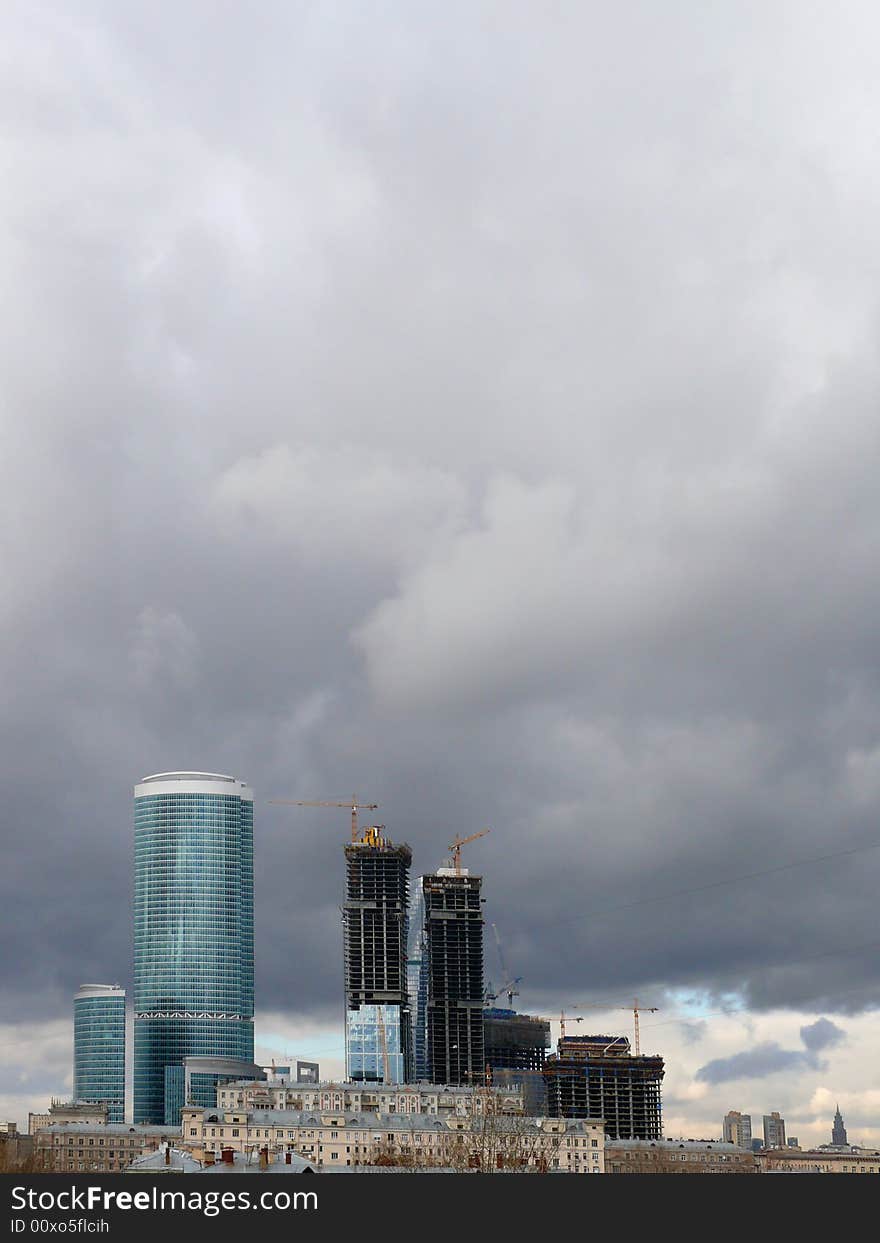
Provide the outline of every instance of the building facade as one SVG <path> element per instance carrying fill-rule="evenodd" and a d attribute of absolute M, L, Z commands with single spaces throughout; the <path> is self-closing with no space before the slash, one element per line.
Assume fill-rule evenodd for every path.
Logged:
<path fill-rule="evenodd" d="M 240 1082 L 220 1085 L 217 1090 L 217 1106 L 224 1110 L 316 1110 L 320 1111 L 341 1110 L 365 1113 L 408 1115 L 421 1114 L 463 1117 L 488 1111 L 508 1115 L 523 1115 L 524 1099 L 521 1087 L 477 1087 L 422 1084 L 387 1086 L 329 1082 L 313 1085 Z"/>
<path fill-rule="evenodd" d="M 134 1009 L 134 1121 L 139 1124 L 163 1124 L 165 1112 L 165 1067 L 181 1065 L 187 1056 L 213 1056 L 253 1063 L 253 793 L 241 780 L 218 774 L 176 771 L 146 777 L 135 787 Z"/>
<path fill-rule="evenodd" d="M 796 1151 L 787 1148 L 768 1150 L 758 1153 L 757 1158 L 762 1173 L 880 1174 L 880 1151 L 852 1148 L 847 1152 L 825 1149 Z"/>
<path fill-rule="evenodd" d="M 655 1055 L 631 1056 L 628 1038 L 598 1035 L 566 1037 L 559 1040 L 557 1053 L 548 1058 L 544 1068 L 548 1116 L 571 1118 L 605 1118 L 607 1139 L 660 1140 L 662 1133 L 661 1085 L 664 1073 L 663 1059 Z"/>
<path fill-rule="evenodd" d="M 735 1143 L 698 1140 L 610 1140 L 606 1142 L 605 1165 L 607 1173 L 670 1174 L 752 1174 L 759 1172 L 755 1155 Z"/>
<path fill-rule="evenodd" d="M 75 1101 L 90 1102 L 107 1102 L 109 1122 L 120 1123 L 125 1120 L 126 1091 L 126 992 L 117 984 L 83 984 L 74 997 L 74 1060 L 73 1093 Z"/>
<path fill-rule="evenodd" d="M 412 894 L 407 951 L 407 969 L 408 995 L 410 1006 L 413 1061 L 413 1080 L 417 1082 L 430 1081 L 427 1041 L 427 1001 L 428 989 L 427 970 L 428 966 L 423 883 L 425 878 L 419 875 L 413 887 Z"/>
<path fill-rule="evenodd" d="M 763 1115 L 763 1136 L 765 1148 L 786 1148 L 785 1120 L 775 1111 L 768 1115 Z"/>
<path fill-rule="evenodd" d="M 206 1111 L 184 1110 L 181 1143 L 200 1158 L 229 1148 L 242 1153 L 266 1148 L 271 1160 L 276 1153 L 291 1149 L 319 1168 L 386 1167 L 503 1170 L 555 1170 L 572 1173 L 604 1173 L 604 1132 L 602 1120 L 535 1119 L 492 1115 L 441 1118 L 424 1114 L 372 1114 L 343 1111 Z"/>
<path fill-rule="evenodd" d="M 383 835 L 381 825 L 365 829 L 360 839 L 344 847 L 346 866 L 346 895 L 343 910 L 344 952 L 346 1078 L 357 1083 L 402 1083 L 412 1079 L 411 1025 L 407 986 L 407 956 L 410 850 L 407 845 L 395 845 Z"/>
<path fill-rule="evenodd" d="M 158 1148 L 166 1142 L 180 1143 L 180 1130 L 148 1126 L 128 1126 L 124 1124 L 109 1124 L 97 1126 L 87 1123 L 54 1123 L 37 1131 L 34 1138 L 38 1168 L 51 1172 L 85 1171 L 116 1172 L 124 1170 L 135 1158 Z"/>
<path fill-rule="evenodd" d="M 734 1144 L 750 1151 L 752 1146 L 752 1135 L 751 1116 L 737 1111 L 730 1111 L 724 1116 L 722 1131 L 723 1140 Z"/>
<path fill-rule="evenodd" d="M 47 1113 L 28 1113 L 28 1134 L 33 1135 L 39 1130 L 54 1124 L 75 1123 L 97 1126 L 103 1126 L 109 1122 L 109 1110 L 106 1102 L 87 1102 L 63 1101 L 53 1098 Z"/>
<path fill-rule="evenodd" d="M 492 1087 L 504 1090 L 514 1090 L 523 1094 L 523 1112 L 529 1116 L 542 1117 L 548 1115 L 546 1084 L 542 1070 L 515 1070 L 503 1069 L 492 1069 L 491 1076 Z"/>
<path fill-rule="evenodd" d="M 422 1018 L 424 1026 L 418 1038 L 423 1044 L 423 1060 L 426 1076 L 432 1082 L 453 1085 L 475 1083 L 484 1078 L 486 1066 L 483 1015 L 484 1010 L 482 877 L 470 875 L 467 869 L 443 868 L 421 878 L 421 909 L 423 917 L 421 944 L 422 959 L 419 968 L 420 1012 L 417 1006 L 417 1019 Z"/>
<path fill-rule="evenodd" d="M 485 1064 L 493 1071 L 502 1069 L 542 1071 L 551 1042 L 550 1025 L 549 1021 L 501 1008 L 488 1007 L 483 1010 Z"/>
<path fill-rule="evenodd" d="M 261 1081 L 266 1079 L 266 1071 L 257 1065 L 232 1059 L 209 1057 L 186 1057 L 182 1064 L 165 1066 L 164 1110 L 166 1126 L 179 1127 L 183 1107 L 190 1104 L 206 1108 L 216 1108 L 218 1085 L 236 1081 Z"/>

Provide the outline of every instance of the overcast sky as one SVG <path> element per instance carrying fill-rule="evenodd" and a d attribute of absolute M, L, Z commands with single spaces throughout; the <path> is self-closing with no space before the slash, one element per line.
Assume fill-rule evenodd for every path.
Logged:
<path fill-rule="evenodd" d="M 787 1110 L 807 1138 L 827 1141 L 838 1096 L 852 1136 L 880 1142 L 878 883 L 880 879 L 880 163 L 880 15 L 871 0 L 571 3 L 277 3 L 7 0 L 0 43 L 0 380 L 3 864 L 1 1109 L 18 1120 L 44 1096 L 69 1090 L 72 994 L 82 980 L 129 982 L 133 785 L 143 774 L 180 767 L 232 772 L 256 788 L 257 1037 L 331 1051 L 341 1034 L 341 894 L 347 813 L 267 806 L 270 798 L 369 797 L 391 836 L 414 847 L 414 875 L 439 865 L 453 834 L 493 829 L 466 850 L 532 1012 L 644 996 L 646 1041 L 667 1057 L 667 1126 L 717 1135 L 726 1109 Z M 487 974 L 501 971 L 488 936 Z"/>

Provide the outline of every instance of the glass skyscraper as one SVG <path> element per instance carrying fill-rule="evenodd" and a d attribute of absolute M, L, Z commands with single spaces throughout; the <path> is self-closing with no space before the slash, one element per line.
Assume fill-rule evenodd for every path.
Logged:
<path fill-rule="evenodd" d="M 74 1077 L 73 1094 L 76 1101 L 90 1102 L 103 1101 L 107 1103 L 109 1123 L 122 1123 L 125 1119 L 126 1021 L 126 992 L 119 985 L 101 984 L 83 984 L 74 997 Z"/>
<path fill-rule="evenodd" d="M 253 1062 L 253 792 L 234 777 L 208 773 L 174 772 L 145 777 L 135 788 L 134 1001 L 134 1122 L 160 1125 L 165 1123 L 165 1069 L 193 1055 L 231 1058 Z"/>

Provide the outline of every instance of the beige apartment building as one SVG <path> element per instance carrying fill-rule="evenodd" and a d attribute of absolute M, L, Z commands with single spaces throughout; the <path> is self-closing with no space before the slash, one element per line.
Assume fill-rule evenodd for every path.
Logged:
<path fill-rule="evenodd" d="M 53 1098 L 47 1113 L 28 1113 L 28 1134 L 35 1135 L 37 1131 L 53 1124 L 78 1123 L 95 1126 L 107 1123 L 109 1118 L 109 1110 L 106 1102 L 91 1102 L 61 1101 Z"/>
<path fill-rule="evenodd" d="M 426 1113 L 441 1116 L 466 1116 L 489 1113 L 519 1115 L 524 1114 L 523 1091 L 520 1085 L 490 1086 L 453 1086 L 422 1083 L 393 1085 L 327 1082 L 316 1084 L 284 1082 L 241 1081 L 217 1086 L 217 1107 L 221 1110 L 239 1110 L 350 1111 L 355 1113 L 410 1114 Z"/>
<path fill-rule="evenodd" d="M 121 1123 L 94 1124 L 78 1122 L 74 1123 L 53 1123 L 37 1130 L 34 1139 L 38 1168 L 53 1172 L 83 1171 L 116 1172 L 124 1170 L 134 1159 L 157 1149 L 167 1141 L 176 1143 L 180 1141 L 180 1128 L 149 1126 L 131 1126 Z"/>
<path fill-rule="evenodd" d="M 704 1140 L 668 1140 L 610 1140 L 606 1142 L 605 1161 L 607 1173 L 670 1174 L 753 1174 L 758 1172 L 758 1166 L 752 1153 L 731 1142 Z"/>
<path fill-rule="evenodd" d="M 756 1156 L 762 1173 L 880 1174 L 880 1151 L 864 1149 L 851 1149 L 847 1151 L 786 1149 L 761 1150 Z"/>
<path fill-rule="evenodd" d="M 181 1143 L 201 1160 L 209 1153 L 222 1154 L 224 1149 L 247 1153 L 267 1148 L 270 1154 L 291 1150 L 322 1169 L 362 1166 L 399 1166 L 417 1168 L 536 1170 L 588 1173 L 604 1173 L 604 1121 L 598 1120 L 551 1119 L 504 1115 L 469 1116 L 391 1113 L 269 1110 L 256 1111 L 183 1109 Z"/>

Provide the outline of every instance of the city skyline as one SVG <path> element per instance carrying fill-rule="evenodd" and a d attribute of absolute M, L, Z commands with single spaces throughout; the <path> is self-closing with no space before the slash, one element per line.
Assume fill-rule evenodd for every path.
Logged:
<path fill-rule="evenodd" d="M 385 834 L 385 825 L 364 827 L 358 832 L 352 819 L 352 842 L 345 845 L 346 875 L 340 950 L 346 966 L 345 1074 L 329 1077 L 349 1082 L 360 1077 L 380 1082 L 387 1070 L 394 1084 L 422 1078 L 424 1082 L 463 1082 L 483 1078 L 472 1069 L 459 1079 L 444 1062 L 445 1075 L 418 1074 L 432 1060 L 438 1070 L 437 1054 L 431 1055 L 428 999 L 434 995 L 427 948 L 431 941 L 431 921 L 425 919 L 425 889 L 464 884 L 475 886 L 476 901 L 470 917 L 478 917 L 474 928 L 479 927 L 479 984 L 482 989 L 483 925 L 479 899 L 483 876 L 469 878 L 469 870 L 461 867 L 460 856 L 453 855 L 436 874 L 418 877 L 412 913 L 408 899 L 411 852 L 407 846 L 396 846 Z M 190 974 L 176 975 L 179 954 L 166 944 L 169 934 L 179 950 L 181 917 L 188 926 L 199 919 L 202 902 L 206 913 L 215 910 L 218 897 L 222 903 L 233 873 L 241 873 L 242 845 L 239 839 L 241 812 L 231 817 L 226 803 L 247 801 L 245 878 L 253 874 L 253 789 L 238 779 L 213 773 L 174 771 L 145 777 L 135 788 L 135 929 L 140 928 L 140 949 L 135 952 L 136 973 L 140 978 L 140 998 L 170 988 L 169 981 L 177 987 L 208 989 L 211 993 L 232 987 L 232 978 L 222 970 L 222 958 Z M 92 1083 L 118 1075 L 117 1063 L 135 1062 L 140 1087 L 129 1077 L 114 1092 L 74 1093 L 74 1099 L 108 1099 L 111 1106 L 110 1122 L 119 1121 L 117 1096 L 131 1093 L 138 1121 L 151 1123 L 163 1110 L 165 1125 L 173 1125 L 169 1111 L 181 1107 L 183 1078 L 168 1080 L 168 1074 L 182 1076 L 181 1058 L 197 1052 L 200 1072 L 212 1057 L 211 1070 L 250 1076 L 249 1060 L 253 1059 L 253 1026 L 247 1047 L 221 1036 L 220 1042 L 202 1033 L 190 1041 L 178 1039 L 160 1067 L 159 1079 L 164 1079 L 164 1107 L 157 1104 L 152 1117 L 145 1108 L 145 1061 L 151 1044 L 141 1036 L 139 1057 L 135 1060 L 132 1047 L 137 1015 L 125 1016 L 126 989 L 116 985 L 82 985 L 74 1001 L 75 1070 L 73 1087 L 83 1075 Z M 367 1000 L 374 995 L 363 988 L 386 990 L 393 981 L 389 970 L 396 971 L 396 987 L 405 989 L 400 996 L 399 1036 L 391 1036 L 383 1052 L 379 1034 L 373 1030 L 370 1044 L 364 1043 L 363 1023 L 354 1033 L 358 1054 L 353 1056 L 349 1048 L 350 999 Z M 251 968 L 242 996 L 253 1001 L 253 894 L 236 897 L 235 912 L 245 911 L 243 925 L 236 914 L 236 944 L 247 951 L 235 971 L 236 979 L 244 966 Z M 811 1027 L 799 1032 L 804 1046 L 815 1051 L 839 1043 L 842 1034 L 826 1019 L 820 1019 Z M 764 1145 L 784 1147 L 786 1143 L 785 1120 L 776 1111 L 763 1117 Z M 370 954 L 373 974 L 367 975 L 361 946 L 369 942 L 386 945 L 398 937 L 397 953 L 384 963 Z M 419 1039 L 409 1013 L 421 1010 L 424 1029 L 422 1059 L 399 1056 L 410 1040 L 419 1048 Z M 363 918 L 362 906 L 374 907 L 378 896 L 382 910 L 378 925 L 357 924 L 357 936 L 352 938 L 351 914 Z M 185 961 L 195 963 L 202 937 L 185 936 Z M 449 929 L 441 922 L 443 952 L 440 978 L 446 979 Z M 474 949 L 463 944 L 455 953 L 456 970 L 467 969 L 467 959 Z M 722 1119 L 721 1138 L 742 1142 L 728 1133 L 728 1120 L 738 1116 L 734 1110 Z M 208 997 L 186 994 L 194 1007 L 208 1005 Z M 122 1007 L 108 1018 L 94 1010 L 96 1006 L 106 1010 L 107 1005 Z M 833 1124 L 835 1137 L 841 1124 L 838 1103 Z M 163 964 L 160 980 L 150 966 L 154 961 Z M 421 1004 L 412 1005 L 406 989 L 422 999 Z M 583 1021 L 574 1010 L 568 1017 L 572 1025 Z M 169 869 L 169 845 L 178 862 Z M 423 927 L 423 936 L 410 937 L 407 932 Z M 229 1052 L 239 1060 L 219 1065 Z M 157 906 L 149 894 L 162 894 Z M 597 1050 L 611 1038 L 601 1036 Z M 617 1037 L 629 1050 L 629 1038 Z M 174 887 L 167 882 L 170 875 L 177 877 Z M 466 903 L 457 919 L 471 909 Z M 233 841 L 235 861 L 228 854 Z M 221 870 L 210 860 L 217 855 Z M 446 1047 L 451 1037 L 440 1035 Z M 119 1031 L 124 1031 L 124 1045 L 119 1040 Z M 459 935 L 470 937 L 463 926 Z M 454 900 L 453 910 L 462 905 Z"/>
<path fill-rule="evenodd" d="M 40 1099 L 72 1091 L 72 997 L 82 981 L 130 982 L 131 781 L 184 764 L 246 776 L 258 794 L 256 1038 L 263 1057 L 295 1052 L 341 1070 L 340 853 L 346 814 L 270 805 L 270 799 L 336 800 L 357 789 L 393 839 L 412 846 L 414 878 L 441 867 L 453 835 L 493 829 L 471 852 L 525 1012 L 550 1015 L 580 1004 L 602 1030 L 632 1034 L 624 1005 L 644 1000 L 643 1046 L 664 1055 L 664 1122 L 670 1133 L 717 1133 L 727 1111 L 779 1112 L 802 1142 L 825 1142 L 838 1099 L 850 1138 L 880 1145 L 880 995 L 876 926 L 880 808 L 878 296 L 872 258 L 880 246 L 880 184 L 864 121 L 880 108 L 880 13 L 860 0 L 832 19 L 792 0 L 714 6 L 694 21 L 694 3 L 532 6 L 478 0 L 448 7 L 390 4 L 381 22 L 360 6 L 225 6 L 222 22 L 197 0 L 167 23 L 153 5 L 10 0 L 2 20 L 13 104 L 3 142 L 9 182 L 0 228 L 5 526 L 2 665 L 4 951 L 0 965 L 0 1114 L 22 1120 Z M 500 980 L 490 938 L 485 976 Z"/>

